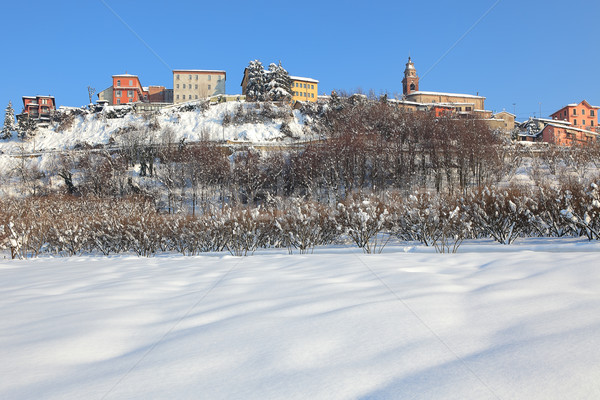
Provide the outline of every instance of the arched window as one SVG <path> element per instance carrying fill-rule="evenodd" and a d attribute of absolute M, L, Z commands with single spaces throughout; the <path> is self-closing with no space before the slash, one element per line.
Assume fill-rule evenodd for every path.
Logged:
<path fill-rule="evenodd" d="M 411 83 L 410 88 L 411 91 L 414 91 L 416 87 L 414 83 Z"/>

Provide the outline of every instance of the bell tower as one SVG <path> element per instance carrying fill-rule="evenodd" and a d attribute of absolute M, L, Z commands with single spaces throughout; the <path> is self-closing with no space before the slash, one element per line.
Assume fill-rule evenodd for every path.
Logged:
<path fill-rule="evenodd" d="M 402 81 L 403 87 L 403 93 L 405 96 L 411 94 L 412 92 L 419 91 L 419 78 L 416 72 L 416 70 L 410 56 L 409 56 L 404 73 L 404 77 Z"/>

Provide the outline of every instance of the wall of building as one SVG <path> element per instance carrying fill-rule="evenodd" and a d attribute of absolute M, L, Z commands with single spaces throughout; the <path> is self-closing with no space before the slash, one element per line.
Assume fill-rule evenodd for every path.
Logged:
<path fill-rule="evenodd" d="M 205 71 L 183 70 L 173 70 L 173 102 L 178 103 L 202 99 L 216 95 L 225 94 L 225 89 L 226 75 L 224 71 Z"/>
<path fill-rule="evenodd" d="M 292 79 L 292 101 L 307 101 L 316 102 L 318 97 L 318 82 L 312 81 L 302 80 L 298 80 Z"/>
<path fill-rule="evenodd" d="M 484 104 L 485 98 L 477 96 L 461 96 L 457 94 L 433 94 L 420 92 L 416 92 L 408 95 L 407 100 L 415 102 L 424 103 L 474 103 L 474 109 L 470 110 L 466 109 L 465 111 L 484 110 L 485 108 Z"/>
<path fill-rule="evenodd" d="M 113 97 L 113 86 L 110 86 L 110 87 L 98 93 L 98 100 L 104 100 L 109 102 L 108 104 L 112 105 L 114 104 Z"/>
<path fill-rule="evenodd" d="M 113 75 L 113 104 L 125 104 L 144 100 L 143 99 L 143 91 L 138 77 L 134 75 Z"/>
<path fill-rule="evenodd" d="M 584 102 L 583 102 L 575 106 L 567 106 L 551 115 L 552 119 L 565 120 L 571 123 L 575 127 L 583 129 L 595 129 L 598 125 L 598 110 L 588 105 Z"/>

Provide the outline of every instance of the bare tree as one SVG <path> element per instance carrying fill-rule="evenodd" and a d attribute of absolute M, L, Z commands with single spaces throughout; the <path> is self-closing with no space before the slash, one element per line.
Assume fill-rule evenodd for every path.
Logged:
<path fill-rule="evenodd" d="M 93 96 L 96 92 L 96 89 L 90 86 L 87 86 L 88 93 L 89 99 L 89 104 L 92 104 L 93 102 Z"/>

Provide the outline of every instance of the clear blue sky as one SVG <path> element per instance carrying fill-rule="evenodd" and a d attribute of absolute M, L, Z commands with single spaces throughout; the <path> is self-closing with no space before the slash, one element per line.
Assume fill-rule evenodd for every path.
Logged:
<path fill-rule="evenodd" d="M 494 111 L 515 110 L 519 121 L 539 112 L 546 116 L 567 104 L 585 99 L 593 105 L 600 105 L 598 26 L 600 19 L 600 4 L 597 0 L 547 1 L 502 0 L 360 1 L 206 1 L 104 0 L 14 1 L 3 4 L 0 31 L 5 44 L 1 60 L 0 111 L 11 99 L 18 114 L 22 110 L 22 95 L 53 94 L 59 105 L 78 106 L 87 103 L 87 85 L 102 90 L 111 85 L 111 75 L 126 72 L 139 75 L 143 85 L 162 85 L 172 88 L 171 68 L 220 69 L 227 71 L 227 93 L 239 93 L 243 70 L 251 59 L 260 59 L 265 65 L 280 60 L 290 74 L 320 79 L 319 93 L 328 93 L 333 89 L 402 93 L 402 75 L 409 52 L 421 77 L 420 90 L 486 95 L 486 108 Z M 442 60 L 437 62 L 471 27 L 472 29 Z M 472 26 L 495 4 L 490 12 L 477 24 Z M 138 37 L 120 19 L 137 32 Z"/>

